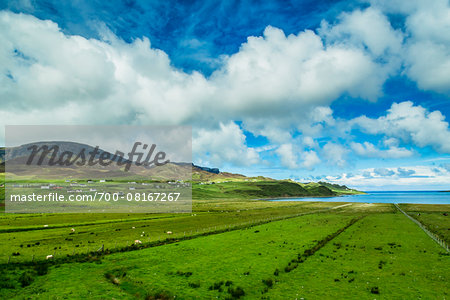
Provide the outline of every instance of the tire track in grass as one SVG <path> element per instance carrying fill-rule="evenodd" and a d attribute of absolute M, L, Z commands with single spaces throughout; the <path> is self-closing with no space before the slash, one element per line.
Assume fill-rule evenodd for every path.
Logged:
<path fill-rule="evenodd" d="M 312 247 L 303 251 L 303 253 L 298 253 L 296 258 L 292 259 L 288 264 L 283 270 L 275 269 L 274 273 L 273 273 L 276 277 L 280 276 L 282 272 L 286 273 L 286 274 L 297 268 L 299 264 L 305 262 L 307 258 L 315 254 L 319 250 L 346 230 L 357 222 L 365 217 L 365 215 L 358 217 L 353 219 L 346 225 L 335 232 L 327 236 L 319 241 Z M 270 278 L 262 279 L 262 283 L 266 286 L 262 292 L 263 295 L 268 292 L 270 288 L 272 288 L 276 280 Z"/>

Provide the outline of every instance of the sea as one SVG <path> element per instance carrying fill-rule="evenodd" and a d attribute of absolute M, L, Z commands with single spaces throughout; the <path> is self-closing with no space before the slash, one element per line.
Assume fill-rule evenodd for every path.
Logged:
<path fill-rule="evenodd" d="M 312 197 L 290 198 L 271 199 L 270 201 L 313 201 L 336 202 L 352 202 L 375 203 L 405 203 L 428 204 L 450 204 L 450 192 L 432 191 L 371 191 L 366 194 L 358 195 L 349 195 L 333 197 Z"/>

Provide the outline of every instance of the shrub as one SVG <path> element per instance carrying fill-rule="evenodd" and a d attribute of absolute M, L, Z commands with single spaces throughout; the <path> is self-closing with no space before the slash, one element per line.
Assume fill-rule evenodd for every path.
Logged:
<path fill-rule="evenodd" d="M 273 286 L 273 280 L 270 278 L 266 279 L 263 279 L 262 281 L 266 286 L 270 288 L 271 287 Z"/>
<path fill-rule="evenodd" d="M 244 296 L 245 294 L 244 290 L 240 287 L 239 286 L 233 289 L 231 286 L 228 290 L 228 293 L 235 299 L 239 299 L 239 298 Z"/>
<path fill-rule="evenodd" d="M 213 285 L 209 287 L 209 290 L 220 290 L 222 285 L 225 283 L 222 281 L 219 282 L 217 282 L 213 284 Z"/>
<path fill-rule="evenodd" d="M 167 300 L 175 298 L 168 292 L 166 291 L 160 291 L 162 292 L 158 292 L 152 295 L 147 295 L 145 298 L 145 300 Z"/>
<path fill-rule="evenodd" d="M 49 268 L 47 263 L 43 263 L 36 265 L 35 268 L 36 271 L 38 276 L 46 275 L 48 272 L 48 268 Z"/>
<path fill-rule="evenodd" d="M 376 285 L 376 287 L 372 287 L 371 289 L 371 293 L 374 294 L 379 294 L 379 289 Z"/>
<path fill-rule="evenodd" d="M 0 274 L 0 289 L 15 289 L 16 287 L 15 281 L 13 281 L 10 277 L 5 274 Z"/>
<path fill-rule="evenodd" d="M 179 270 L 176 272 L 176 275 L 188 277 L 192 276 L 193 273 L 189 271 L 188 272 L 184 272 Z"/>
<path fill-rule="evenodd" d="M 30 285 L 34 280 L 33 274 L 30 271 L 26 271 L 19 277 L 19 281 L 22 287 L 25 287 Z"/>
<path fill-rule="evenodd" d="M 200 287 L 200 283 L 198 282 L 192 282 L 188 283 L 189 287 L 194 288 L 198 288 Z"/>

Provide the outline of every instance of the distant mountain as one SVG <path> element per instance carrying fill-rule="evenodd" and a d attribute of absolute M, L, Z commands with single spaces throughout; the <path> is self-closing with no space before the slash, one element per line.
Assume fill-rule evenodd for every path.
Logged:
<path fill-rule="evenodd" d="M 49 176 L 57 178 L 67 176 L 68 172 L 73 172 L 67 168 L 72 168 L 76 176 L 83 178 L 87 178 L 106 177 L 110 178 L 127 177 L 138 177 L 134 179 L 153 179 L 158 180 L 181 179 L 190 179 L 191 171 L 193 180 L 205 181 L 234 178 L 247 178 L 244 175 L 222 172 L 217 168 L 202 167 L 189 162 L 171 162 L 162 166 L 139 166 L 133 165 L 128 173 L 124 172 L 123 168 L 114 163 L 107 166 L 98 166 L 100 165 L 78 167 L 72 166 L 47 166 L 52 153 L 48 154 L 43 161 L 42 166 L 46 166 L 52 170 L 46 172 Z M 62 141 L 55 141 L 53 142 L 40 142 L 32 143 L 6 149 L 1 147 L 0 151 L 2 165 L 6 161 L 13 166 L 15 165 L 21 171 L 21 175 L 32 175 L 36 174 L 37 166 L 28 166 L 25 164 L 32 152 L 31 146 L 35 145 L 39 147 L 44 146 L 58 146 L 58 150 L 55 154 L 59 157 L 64 152 L 68 151 L 74 153 L 74 158 L 83 148 L 87 157 L 89 152 L 96 150 L 93 146 L 79 143 Z M 104 153 L 109 153 L 112 158 L 112 154 L 99 148 L 98 153 L 95 157 L 97 159 Z M 0 172 L 4 172 L 4 167 L 0 166 Z M 34 160 L 36 162 L 40 154 Z"/>
<path fill-rule="evenodd" d="M 5 149 L 4 147 L 0 147 L 0 163 L 4 162 L 5 158 Z"/>
<path fill-rule="evenodd" d="M 15 147 L 11 147 L 3 150 L 4 154 L 4 160 L 9 162 L 20 159 L 21 161 L 25 158 L 29 158 L 33 151 L 34 150 L 29 147 L 36 146 L 39 148 L 46 146 L 50 148 L 57 145 L 59 151 L 55 152 L 58 157 L 65 152 L 69 152 L 74 153 L 74 157 L 83 150 L 88 158 L 89 153 L 94 151 L 95 147 L 88 145 L 80 143 L 63 141 L 52 141 L 50 142 L 37 142 L 26 144 L 19 146 Z M 103 149 L 98 149 L 95 159 L 97 159 L 104 153 L 108 153 L 113 158 L 113 154 L 107 151 L 101 150 Z M 46 163 L 45 159 L 43 164 L 47 164 Z"/>
<path fill-rule="evenodd" d="M 221 171 L 217 168 L 215 168 L 203 167 L 192 164 L 193 167 L 204 171 L 216 174 L 219 174 L 220 172 Z"/>
<path fill-rule="evenodd" d="M 64 152 L 69 151 L 76 154 L 85 148 L 85 154 L 94 151 L 94 147 L 88 145 L 72 142 L 61 142 L 40 142 L 7 149 L 0 147 L 0 172 L 4 172 L 5 162 L 18 166 L 13 170 L 16 175 L 29 177 L 40 178 L 57 179 L 62 178 L 91 179 L 98 178 L 118 180 L 175 180 L 179 179 L 188 180 L 202 184 L 204 188 L 196 187 L 196 195 L 201 198 L 216 197 L 248 197 L 253 198 L 307 196 L 332 196 L 348 194 L 357 194 L 362 192 L 350 189 L 346 186 L 322 182 L 300 183 L 287 180 L 276 180 L 266 177 L 248 177 L 244 175 L 225 172 L 221 172 L 218 168 L 204 167 L 188 162 L 173 162 L 160 166 L 132 166 L 129 172 L 125 172 L 123 167 L 113 163 L 107 166 L 96 165 L 92 166 L 55 166 L 44 168 L 35 166 L 24 165 L 31 153 L 30 146 L 56 145 L 59 147 L 58 156 Z M 97 157 L 107 152 L 99 148 Z M 214 184 L 217 188 L 211 188 Z M 51 157 L 48 155 L 47 160 Z"/>

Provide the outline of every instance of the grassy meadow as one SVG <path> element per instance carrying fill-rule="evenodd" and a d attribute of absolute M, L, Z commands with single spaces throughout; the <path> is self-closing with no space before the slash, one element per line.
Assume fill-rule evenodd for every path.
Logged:
<path fill-rule="evenodd" d="M 301 184 L 286 181 L 226 179 L 216 182 L 192 183 L 192 213 L 94 213 L 0 214 L 0 299 L 268 299 L 445 299 L 449 298 L 450 264 L 449 254 L 424 233 L 420 228 L 390 204 L 323 202 L 267 201 L 263 198 L 310 196 L 330 196 L 359 193 L 344 187 L 323 183 Z M 450 227 L 448 215 L 450 205 L 430 205 L 402 204 L 401 208 L 448 243 Z"/>
<path fill-rule="evenodd" d="M 1 278 L 0 298 L 5 299 L 174 299 L 343 299 L 397 299 L 401 298 L 448 299 L 449 292 L 450 257 L 415 224 L 389 204 L 306 202 L 273 202 L 261 200 L 226 199 L 194 200 L 192 214 L 39 214 L 27 215 L 5 214 L 0 217 Z M 450 209 L 448 205 L 422 206 L 410 207 L 422 215 L 434 213 L 442 215 Z M 54 255 L 52 260 L 45 260 L 47 255 Z M 140 240 L 142 244 L 134 244 L 134 240 Z"/>

